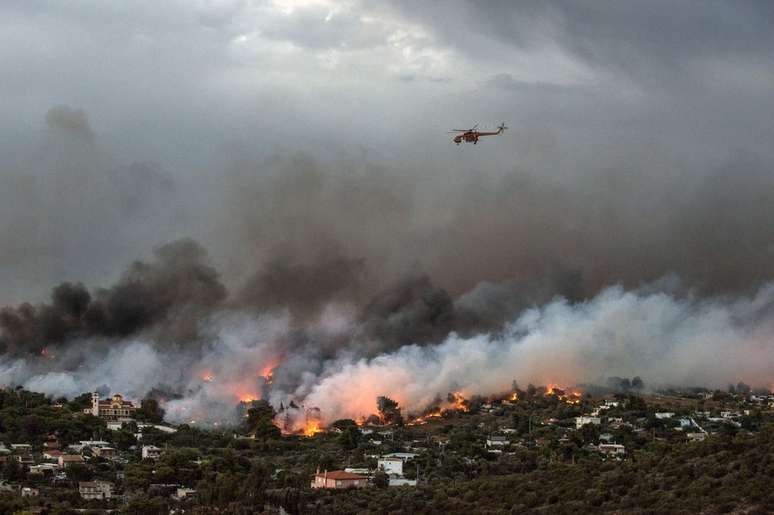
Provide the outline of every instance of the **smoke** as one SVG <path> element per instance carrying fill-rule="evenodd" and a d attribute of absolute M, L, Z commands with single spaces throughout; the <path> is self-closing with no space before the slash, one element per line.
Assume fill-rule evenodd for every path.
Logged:
<path fill-rule="evenodd" d="M 47 346 L 61 343 L 73 337 L 105 336 L 114 337 L 128 336 L 153 327 L 158 340 L 181 342 L 195 338 L 198 320 L 216 307 L 226 296 L 225 288 L 220 284 L 216 271 L 205 263 L 206 254 L 203 248 L 191 240 L 180 240 L 157 248 L 154 261 L 147 263 L 139 261 L 133 263 L 114 286 L 96 291 L 94 296 L 81 284 L 62 283 L 52 291 L 50 304 L 33 305 L 26 303 L 14 308 L 5 308 L 0 311 L 0 342 L 7 353 L 15 354 L 24 352 L 39 353 Z"/>
<path fill-rule="evenodd" d="M 73 395 L 94 389 L 161 398 L 171 420 L 233 421 L 237 403 L 262 397 L 277 407 L 296 402 L 299 412 L 318 407 L 323 421 L 372 414 L 377 396 L 388 395 L 410 413 L 456 390 L 468 395 L 498 393 L 516 382 L 604 382 L 607 376 L 641 376 L 650 384 L 719 385 L 740 380 L 768 386 L 772 329 L 772 236 L 769 222 L 774 216 L 774 182 L 769 161 L 752 153 L 733 153 L 725 161 L 700 167 L 664 156 L 644 158 L 637 148 L 603 159 L 580 155 L 570 170 L 550 171 L 554 161 L 528 166 L 503 165 L 484 175 L 454 166 L 404 164 L 364 156 L 327 158 L 299 154 L 262 159 L 238 155 L 211 164 L 220 174 L 217 181 L 171 180 L 160 167 L 140 162 L 118 163 L 92 134 L 85 114 L 56 108 L 46 118 L 52 132 L 38 179 L 61 167 L 62 175 L 52 187 L 46 180 L 27 182 L 22 164 L 12 175 L 15 195 L 0 205 L 11 221 L 0 228 L 11 244 L 0 251 L 4 267 L 57 273 L 57 267 L 40 266 L 40 255 L 63 255 L 67 271 L 46 302 L 23 303 L 0 310 L 0 384 L 20 384 L 54 395 Z M 121 248 L 155 248 L 103 288 L 93 287 L 92 262 L 113 271 L 130 257 Z M 196 236 L 151 247 L 153 240 L 171 233 Z"/>
<path fill-rule="evenodd" d="M 369 306 L 367 318 L 331 307 L 314 322 L 299 330 L 290 313 L 260 315 L 230 308 L 207 315 L 202 325 L 201 347 L 176 349 L 133 338 L 112 340 L 107 347 L 104 341 L 82 340 L 63 348 L 52 347 L 49 355 L 31 359 L 0 359 L 0 383 L 17 384 L 54 395 L 74 395 L 99 388 L 140 398 L 152 392 L 163 399 L 170 421 L 224 422 L 236 420 L 236 404 L 264 397 L 277 408 L 290 405 L 294 421 L 310 410 L 326 424 L 340 418 L 357 418 L 375 413 L 377 396 L 386 395 L 397 401 L 405 413 L 419 413 L 454 391 L 466 396 L 498 394 L 507 391 L 514 380 L 521 384 L 604 384 L 606 378 L 640 376 L 650 385 L 674 385 L 719 387 L 742 380 L 753 385 L 769 387 L 774 383 L 774 284 L 766 284 L 751 295 L 703 297 L 677 291 L 672 278 L 633 291 L 614 285 L 588 300 L 574 303 L 560 296 L 543 305 L 527 308 L 495 331 L 462 336 L 454 332 L 440 332 L 433 344 L 419 341 L 377 354 L 359 338 L 367 333 L 375 311 Z M 482 298 L 494 285 L 483 285 L 457 300 L 457 304 L 470 304 L 470 297 Z M 339 350 L 324 354 L 325 347 Z"/>
<path fill-rule="evenodd" d="M 46 122 L 49 128 L 56 130 L 61 130 L 90 142 L 94 139 L 94 134 L 90 126 L 86 113 L 80 109 L 74 109 L 67 106 L 55 106 L 48 110 L 45 117 Z"/>

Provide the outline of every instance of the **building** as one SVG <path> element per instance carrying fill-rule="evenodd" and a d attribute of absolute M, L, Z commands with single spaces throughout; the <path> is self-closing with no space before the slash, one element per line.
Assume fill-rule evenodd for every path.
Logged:
<path fill-rule="evenodd" d="M 122 419 L 132 419 L 135 414 L 136 408 L 132 402 L 124 400 L 120 394 L 114 394 L 109 400 L 100 400 L 99 393 L 95 392 L 92 395 L 92 407 L 84 409 L 84 413 L 92 415 L 106 420 L 115 421 Z"/>
<path fill-rule="evenodd" d="M 378 460 L 377 465 L 378 469 L 382 470 L 389 475 L 403 476 L 403 460 L 398 457 L 384 457 Z"/>
<path fill-rule="evenodd" d="M 94 455 L 107 459 L 112 459 L 116 457 L 117 453 L 116 449 L 111 447 L 97 447 L 93 449 Z"/>
<path fill-rule="evenodd" d="M 658 419 L 668 419 L 672 418 L 675 414 L 672 412 L 656 412 L 654 416 Z"/>
<path fill-rule="evenodd" d="M 56 449 L 51 449 L 53 450 L 49 450 L 42 453 L 42 457 L 47 460 L 56 461 L 58 461 L 59 457 L 65 454 L 61 451 Z"/>
<path fill-rule="evenodd" d="M 113 485 L 111 482 L 103 481 L 94 481 L 90 482 L 79 482 L 79 492 L 82 498 L 86 500 L 100 500 L 109 499 L 112 497 L 113 489 Z"/>
<path fill-rule="evenodd" d="M 576 425 L 576 429 L 579 429 L 588 424 L 599 425 L 601 424 L 601 420 L 599 417 L 589 416 L 580 416 L 575 418 Z"/>
<path fill-rule="evenodd" d="M 180 500 L 184 499 L 190 496 L 192 496 L 196 494 L 196 490 L 195 489 L 187 488 L 177 488 L 176 492 L 173 496 L 175 499 Z"/>
<path fill-rule="evenodd" d="M 497 436 L 490 436 L 486 441 L 486 446 L 489 448 L 496 446 L 505 446 L 510 443 L 508 439 L 504 436 L 495 435 Z"/>
<path fill-rule="evenodd" d="M 62 468 L 66 468 L 74 464 L 84 464 L 85 461 L 82 455 L 60 455 L 58 459 L 59 467 Z"/>
<path fill-rule="evenodd" d="M 23 487 L 20 493 L 22 498 L 23 497 L 38 497 L 39 495 L 39 491 L 37 488 L 27 487 Z"/>
<path fill-rule="evenodd" d="M 626 451 L 624 445 L 611 443 L 607 443 L 598 445 L 598 450 L 601 454 L 606 455 L 611 455 L 616 456 L 625 455 Z"/>
<path fill-rule="evenodd" d="M 340 470 L 336 471 L 331 471 L 317 472 L 311 485 L 311 488 L 319 489 L 321 488 L 334 489 L 365 488 L 368 483 L 368 477 L 350 473 Z"/>
<path fill-rule="evenodd" d="M 159 459 L 162 453 L 162 449 L 152 445 L 146 445 L 142 447 L 142 459 L 152 459 L 154 460 Z"/>

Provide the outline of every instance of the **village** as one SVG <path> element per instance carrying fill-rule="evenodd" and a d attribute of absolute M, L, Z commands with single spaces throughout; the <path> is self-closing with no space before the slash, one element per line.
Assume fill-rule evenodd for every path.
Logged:
<path fill-rule="evenodd" d="M 261 494 L 255 500 L 268 510 L 282 506 L 287 512 L 300 503 L 321 502 L 318 492 L 357 489 L 412 489 L 453 479 L 469 481 L 487 474 L 510 472 L 553 463 L 625 463 L 647 454 L 655 446 L 696 446 L 735 435 L 754 435 L 774 419 L 774 395 L 765 391 L 754 391 L 742 383 L 725 391 L 698 389 L 641 394 L 631 383 L 625 389 L 563 388 L 556 385 L 520 388 L 492 398 L 451 394 L 445 408 L 433 407 L 423 415 L 403 415 L 397 402 L 385 397 L 376 402 L 380 409 L 366 420 L 339 420 L 309 435 L 282 435 L 276 424 L 277 414 L 264 400 L 241 404 L 245 422 L 239 426 L 207 429 L 163 423 L 163 411 L 157 402 L 147 399 L 137 404 L 116 393 L 104 399 L 94 392 L 75 399 L 54 401 L 41 395 L 16 389 L 0 391 L 0 501 L 13 513 L 67 513 L 67 509 L 126 510 L 131 513 L 178 513 L 245 495 L 245 491 L 222 492 L 217 484 L 230 474 L 256 476 Z"/>

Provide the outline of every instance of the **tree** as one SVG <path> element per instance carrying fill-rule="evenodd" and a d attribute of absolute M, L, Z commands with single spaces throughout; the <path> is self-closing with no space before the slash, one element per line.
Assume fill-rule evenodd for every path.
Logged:
<path fill-rule="evenodd" d="M 382 489 L 386 489 L 389 485 L 389 477 L 384 471 L 380 470 L 374 474 L 373 479 L 373 484 L 378 488 Z"/>
<path fill-rule="evenodd" d="M 377 399 L 377 409 L 384 424 L 396 424 L 401 425 L 403 421 L 398 403 L 390 398 L 385 396 L 379 396 Z"/>
<path fill-rule="evenodd" d="M 247 417 L 245 423 L 245 427 L 248 433 L 254 434 L 256 439 L 264 440 L 272 438 L 278 438 L 281 434 L 280 430 L 273 422 L 276 413 L 272 406 L 265 400 L 253 401 L 247 411 Z"/>
<path fill-rule="evenodd" d="M 141 406 L 136 412 L 137 418 L 153 423 L 160 423 L 164 420 L 165 411 L 160 406 L 156 399 L 146 398 L 141 401 Z"/>

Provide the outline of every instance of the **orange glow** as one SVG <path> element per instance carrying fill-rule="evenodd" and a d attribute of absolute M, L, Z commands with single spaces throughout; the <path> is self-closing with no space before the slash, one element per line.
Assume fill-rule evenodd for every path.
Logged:
<path fill-rule="evenodd" d="M 452 406 L 451 408 L 459 411 L 468 412 L 469 410 L 467 405 L 467 401 L 460 392 L 452 392 Z"/>
<path fill-rule="evenodd" d="M 548 384 L 546 387 L 546 395 L 554 395 L 560 400 L 568 404 L 576 405 L 581 403 L 582 391 L 578 389 L 574 388 L 563 387 L 557 384 Z"/>
<path fill-rule="evenodd" d="M 267 384 L 271 384 L 273 380 L 273 371 L 282 363 L 278 360 L 274 360 L 269 363 L 261 368 L 257 373 L 258 376 L 263 378 Z"/>
<path fill-rule="evenodd" d="M 319 421 L 317 420 L 307 420 L 303 432 L 304 436 L 308 437 L 312 437 L 316 434 L 322 432 L 323 430 Z"/>
<path fill-rule="evenodd" d="M 202 381 L 207 382 L 212 382 L 215 378 L 214 374 L 212 372 L 208 371 L 204 371 L 203 373 L 202 371 L 201 377 Z"/>
<path fill-rule="evenodd" d="M 515 392 L 510 396 L 510 401 L 517 401 L 519 398 L 518 394 L 519 393 Z"/>

